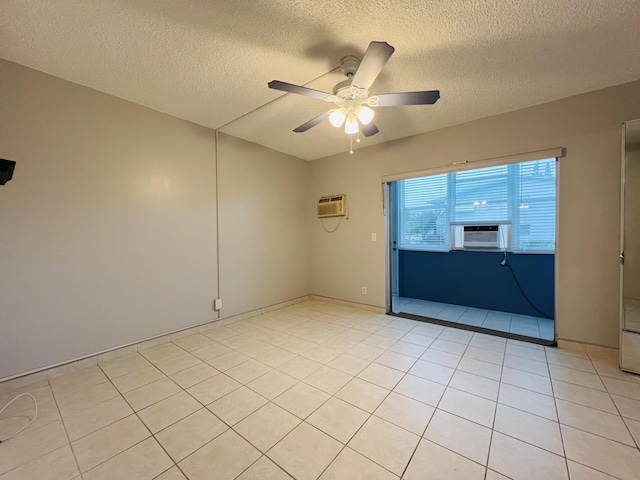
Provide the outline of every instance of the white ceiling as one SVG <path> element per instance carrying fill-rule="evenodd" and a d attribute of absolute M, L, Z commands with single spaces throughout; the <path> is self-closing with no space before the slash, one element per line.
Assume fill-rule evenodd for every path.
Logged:
<path fill-rule="evenodd" d="M 375 120 L 381 133 L 362 141 L 362 147 L 618 84 L 640 79 L 639 0 L 403 0 L 315 0 L 1 0 L 0 5 L 0 57 L 161 111 L 305 159 L 314 159 L 349 150 L 348 136 L 325 123 L 299 135 L 291 130 L 329 108 L 326 102 L 267 89 L 267 82 L 276 79 L 328 91 L 344 78 L 340 72 L 329 73 L 346 54 L 362 55 L 371 40 L 386 41 L 397 49 L 371 90 L 372 94 L 392 92 L 439 89 L 442 97 L 434 106 L 410 106 L 378 109 Z"/>

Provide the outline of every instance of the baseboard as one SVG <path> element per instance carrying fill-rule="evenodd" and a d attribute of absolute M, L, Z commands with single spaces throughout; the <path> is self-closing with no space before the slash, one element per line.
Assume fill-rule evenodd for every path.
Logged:
<path fill-rule="evenodd" d="M 386 309 L 383 307 L 379 307 L 371 305 L 348 301 L 327 297 L 316 295 L 310 295 L 311 299 L 314 300 L 346 306 L 382 314 L 386 314 Z"/>
<path fill-rule="evenodd" d="M 114 347 L 32 370 L 0 379 L 0 391 L 20 387 L 59 376 L 122 356 L 175 340 L 187 336 L 202 332 L 213 328 L 256 316 L 303 302 L 311 299 L 311 295 L 306 295 L 301 297 L 243 313 L 215 320 L 165 333 L 134 342 Z"/>

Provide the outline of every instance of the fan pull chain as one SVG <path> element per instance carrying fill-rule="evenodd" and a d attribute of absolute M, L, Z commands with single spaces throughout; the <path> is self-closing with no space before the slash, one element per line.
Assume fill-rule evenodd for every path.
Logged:
<path fill-rule="evenodd" d="M 350 135 L 350 149 L 349 153 L 352 155 L 354 153 L 353 148 L 353 135 Z"/>

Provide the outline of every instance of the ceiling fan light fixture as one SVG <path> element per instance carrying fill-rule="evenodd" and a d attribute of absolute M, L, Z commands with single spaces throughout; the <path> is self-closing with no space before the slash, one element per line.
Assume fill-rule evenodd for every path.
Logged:
<path fill-rule="evenodd" d="M 343 124 L 345 120 L 346 116 L 346 111 L 344 108 L 340 108 L 335 110 L 330 114 L 329 119 L 330 123 L 336 128 L 340 128 Z"/>
<path fill-rule="evenodd" d="M 374 111 L 370 108 L 366 106 L 362 105 L 357 108 L 356 112 L 358 120 L 364 125 L 368 125 L 372 120 L 374 116 Z"/>
<path fill-rule="evenodd" d="M 345 126 L 345 133 L 348 134 L 353 134 L 358 133 L 358 123 L 356 115 L 352 113 L 351 113 L 347 116 Z"/>

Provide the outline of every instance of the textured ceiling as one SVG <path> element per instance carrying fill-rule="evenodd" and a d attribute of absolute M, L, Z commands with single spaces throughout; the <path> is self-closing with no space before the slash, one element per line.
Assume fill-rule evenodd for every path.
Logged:
<path fill-rule="evenodd" d="M 338 72 L 329 73 L 346 54 L 362 55 L 370 41 L 386 41 L 397 49 L 371 90 L 372 94 L 389 92 L 440 89 L 442 98 L 434 106 L 413 106 L 378 109 L 375 120 L 381 133 L 362 141 L 362 147 L 617 84 L 640 79 L 639 0 L 434 0 L 430 1 L 350 0 L 331 1 L 289 0 L 4 0 L 0 1 L 0 57 L 268 147 L 306 159 L 314 159 L 349 150 L 348 136 L 325 123 L 298 135 L 292 129 L 328 109 L 328 103 L 267 89 L 267 82 L 276 79 L 329 91 L 344 76 Z"/>

